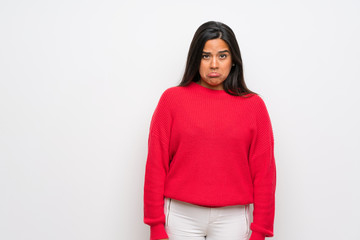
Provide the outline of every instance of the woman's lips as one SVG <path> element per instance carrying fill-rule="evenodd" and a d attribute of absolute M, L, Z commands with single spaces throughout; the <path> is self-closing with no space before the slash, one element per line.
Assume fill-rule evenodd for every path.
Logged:
<path fill-rule="evenodd" d="M 213 72 L 211 73 L 210 74 L 209 72 L 208 77 L 218 77 L 221 75 L 219 73 Z"/>

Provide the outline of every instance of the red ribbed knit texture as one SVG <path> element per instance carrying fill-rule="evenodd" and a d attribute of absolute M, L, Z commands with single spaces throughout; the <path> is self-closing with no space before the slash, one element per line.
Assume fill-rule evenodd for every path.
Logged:
<path fill-rule="evenodd" d="M 254 94 L 248 98 L 229 95 L 223 90 L 215 90 L 207 88 L 193 82 L 185 87 L 172 87 L 165 90 L 161 96 L 151 119 L 148 142 L 148 151 L 145 176 L 144 193 L 144 222 L 151 227 L 151 240 L 168 238 L 165 230 L 164 197 L 171 198 L 198 205 L 212 207 L 216 207 L 254 203 L 253 221 L 251 225 L 252 235 L 250 240 L 258 240 L 273 236 L 273 229 L 275 206 L 276 169 L 274 155 L 274 143 L 272 127 L 266 105 L 260 96 Z"/>

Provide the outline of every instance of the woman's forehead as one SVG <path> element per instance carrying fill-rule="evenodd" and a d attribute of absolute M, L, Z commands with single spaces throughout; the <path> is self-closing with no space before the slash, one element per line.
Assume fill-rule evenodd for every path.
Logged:
<path fill-rule="evenodd" d="M 207 41 L 204 46 L 203 51 L 206 52 L 211 52 L 216 51 L 216 52 L 220 51 L 229 50 L 229 47 L 227 43 L 223 40 L 219 38 L 215 39 L 212 39 Z"/>

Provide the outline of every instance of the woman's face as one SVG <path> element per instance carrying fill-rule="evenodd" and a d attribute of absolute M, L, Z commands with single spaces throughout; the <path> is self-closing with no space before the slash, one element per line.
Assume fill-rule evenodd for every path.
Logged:
<path fill-rule="evenodd" d="M 223 82 L 227 77 L 231 69 L 232 65 L 232 58 L 230 52 L 229 46 L 224 40 L 220 39 L 213 39 L 207 41 L 204 46 L 199 71 L 201 77 L 200 84 L 205 87 L 216 90 L 223 90 Z"/>

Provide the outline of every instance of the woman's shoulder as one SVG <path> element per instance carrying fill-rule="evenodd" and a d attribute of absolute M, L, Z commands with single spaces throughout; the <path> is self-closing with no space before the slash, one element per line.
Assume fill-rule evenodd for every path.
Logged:
<path fill-rule="evenodd" d="M 264 113 L 267 114 L 267 109 L 264 98 L 260 95 L 251 93 L 253 94 L 249 94 L 245 97 L 243 97 L 243 102 L 248 110 L 250 112 L 255 116 L 263 115 Z"/>
<path fill-rule="evenodd" d="M 164 98 L 171 98 L 179 96 L 184 93 L 185 87 L 179 86 L 172 86 L 167 88 L 162 92 L 161 97 Z"/>
<path fill-rule="evenodd" d="M 256 117 L 257 118 L 262 119 L 266 119 L 268 122 L 269 120 L 269 113 L 267 107 L 267 106 L 263 97 L 259 95 L 255 95 L 256 96 L 252 97 L 253 99 L 251 105 L 252 111 Z"/>
<path fill-rule="evenodd" d="M 159 98 L 159 104 L 158 102 L 159 107 L 171 107 L 181 94 L 181 87 L 175 86 L 171 86 L 162 91 Z"/>
<path fill-rule="evenodd" d="M 251 94 L 253 95 L 249 98 L 253 99 L 251 101 L 255 104 L 265 106 L 265 102 L 263 98 L 264 97 L 262 97 L 258 94 Z"/>
<path fill-rule="evenodd" d="M 168 94 L 174 94 L 180 91 L 181 91 L 182 87 L 178 86 L 172 86 L 167 88 L 166 88 L 163 93 Z"/>

